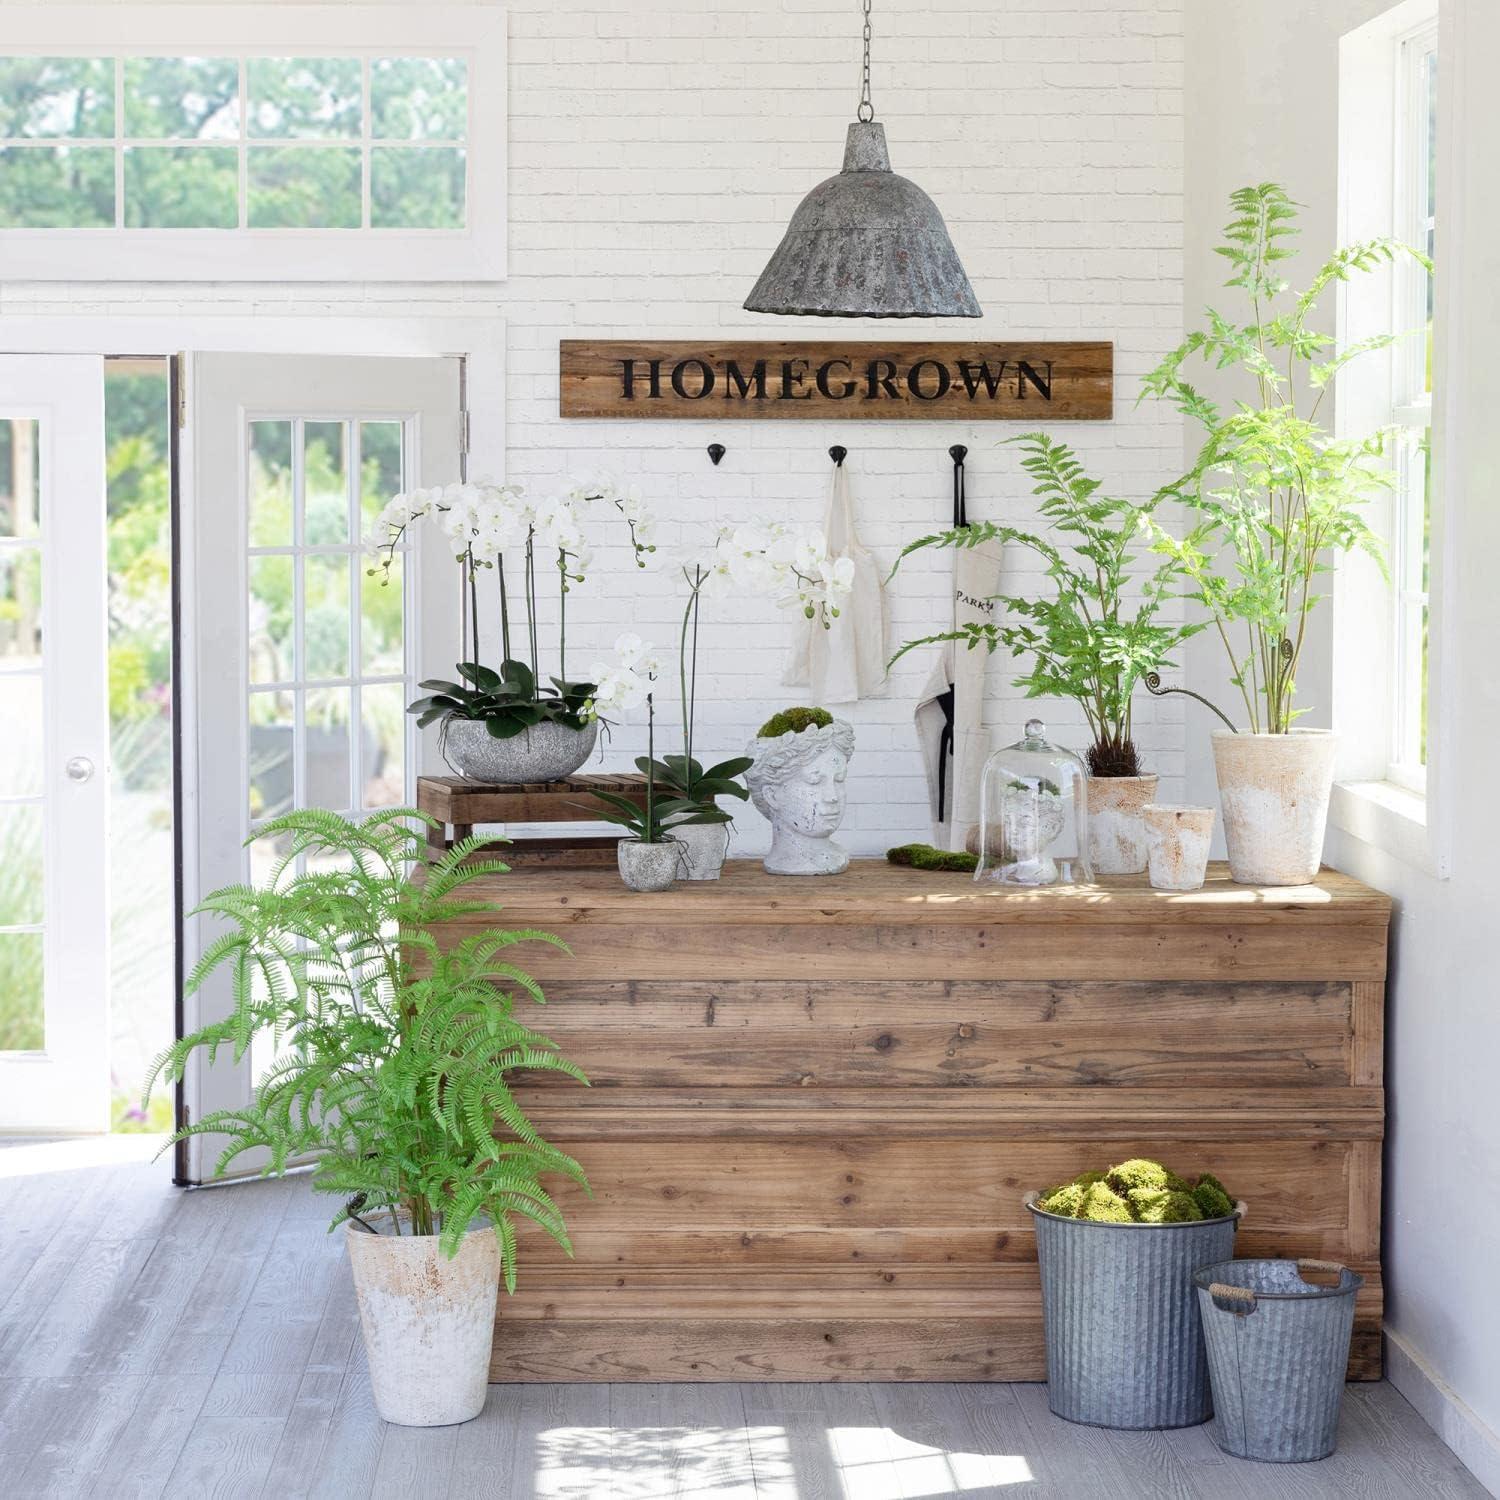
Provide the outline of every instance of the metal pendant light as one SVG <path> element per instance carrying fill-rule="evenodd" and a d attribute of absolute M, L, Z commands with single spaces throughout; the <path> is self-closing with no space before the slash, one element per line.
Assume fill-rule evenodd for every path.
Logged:
<path fill-rule="evenodd" d="M 870 0 L 864 0 L 862 89 L 856 122 L 849 125 L 842 171 L 812 189 L 797 208 L 786 233 L 743 306 L 748 310 L 773 314 L 857 317 L 980 317 L 982 312 L 935 203 L 915 183 L 891 171 L 883 126 L 875 121 L 870 95 Z"/>

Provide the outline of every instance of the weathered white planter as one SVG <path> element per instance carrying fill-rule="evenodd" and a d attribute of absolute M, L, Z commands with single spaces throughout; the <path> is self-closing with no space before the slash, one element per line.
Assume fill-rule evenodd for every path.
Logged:
<path fill-rule="evenodd" d="M 1087 783 L 1090 859 L 1094 874 L 1117 875 L 1142 873 L 1147 867 L 1147 831 L 1143 810 L 1155 797 L 1159 777 L 1150 774 L 1132 777 L 1089 777 Z"/>
<path fill-rule="evenodd" d="M 593 721 L 583 731 L 546 721 L 505 740 L 491 736 L 483 720 L 448 719 L 442 732 L 442 749 L 449 762 L 464 777 L 481 782 L 503 784 L 546 783 L 564 778 L 580 767 L 593 751 L 598 735 L 598 721 Z"/>
<path fill-rule="evenodd" d="M 478 1415 L 485 1403 L 501 1265 L 495 1234 L 490 1227 L 470 1229 L 452 1260 L 441 1254 L 439 1236 L 372 1234 L 349 1222 L 346 1237 L 376 1406 L 383 1420 L 406 1426 L 441 1426 L 467 1421 Z"/>
<path fill-rule="evenodd" d="M 1215 813 L 1213 808 L 1149 804 L 1142 811 L 1147 832 L 1148 854 L 1147 866 L 1150 884 L 1155 889 L 1173 891 L 1194 891 L 1204 885 Z"/>
<path fill-rule="evenodd" d="M 674 828 L 672 835 L 682 846 L 682 878 L 692 881 L 716 880 L 720 878 L 729 843 L 728 824 L 691 824 Z"/>
<path fill-rule="evenodd" d="M 1275 886 L 1306 884 L 1315 878 L 1320 865 L 1333 778 L 1336 738 L 1329 730 L 1293 730 L 1286 735 L 1213 732 L 1212 743 L 1232 879 L 1241 884 Z"/>
<path fill-rule="evenodd" d="M 617 862 L 622 879 L 630 889 L 638 891 L 662 891 L 670 888 L 682 872 L 684 860 L 684 848 L 675 835 L 656 843 L 645 843 L 638 839 L 621 839 L 617 846 Z"/>

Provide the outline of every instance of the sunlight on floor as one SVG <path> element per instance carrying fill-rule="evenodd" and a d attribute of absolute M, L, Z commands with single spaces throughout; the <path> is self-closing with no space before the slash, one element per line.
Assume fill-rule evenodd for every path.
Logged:
<path fill-rule="evenodd" d="M 0 1179 L 4 1179 L 149 1160 L 162 1148 L 165 1137 L 151 1134 L 118 1134 L 42 1141 L 20 1141 L 12 1145 L 0 1143 Z"/>
<path fill-rule="evenodd" d="M 863 1427 L 830 1427 L 828 1439 L 846 1500 L 915 1500 L 919 1497 L 941 1497 L 1031 1481 L 1034 1476 L 1025 1459 L 1018 1455 L 992 1455 L 950 1451 L 923 1445 L 887 1428 Z"/>

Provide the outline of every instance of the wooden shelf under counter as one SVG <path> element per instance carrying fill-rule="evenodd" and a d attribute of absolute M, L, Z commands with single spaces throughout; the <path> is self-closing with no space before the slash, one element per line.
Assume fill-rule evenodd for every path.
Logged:
<path fill-rule="evenodd" d="M 572 956 L 538 943 L 511 954 L 544 983 L 549 1005 L 528 1017 L 590 1075 L 591 1089 L 553 1080 L 520 1091 L 540 1130 L 584 1162 L 596 1197 L 561 1191 L 577 1255 L 571 1262 L 538 1233 L 524 1235 L 518 1294 L 500 1299 L 492 1380 L 1044 1380 L 1039 1282 L 1024 1192 L 1133 1155 L 1159 1156 L 1180 1172 L 1214 1171 L 1249 1207 L 1235 1253 L 1341 1259 L 1363 1274 L 1349 1374 L 1379 1377 L 1383 1003 L 1389 899 L 1329 870 L 1312 886 L 1263 890 L 1232 885 L 1221 866 L 1195 894 L 1156 893 L 1136 878 L 1028 892 L 857 860 L 842 877 L 774 878 L 749 861 L 729 863 L 722 881 L 633 894 L 609 870 L 536 869 L 490 878 L 470 889 L 504 908 L 444 930 L 539 926 L 565 938 Z"/>

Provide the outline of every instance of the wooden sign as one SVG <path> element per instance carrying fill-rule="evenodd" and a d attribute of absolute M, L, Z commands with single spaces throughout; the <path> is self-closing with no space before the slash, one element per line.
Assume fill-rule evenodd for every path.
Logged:
<path fill-rule="evenodd" d="M 1060 420 L 1109 420 L 1112 416 L 1113 346 L 1108 342 L 1008 342 L 932 343 L 909 341 L 704 342 L 563 340 L 560 344 L 560 415 L 565 418 L 771 419 L 998 420 L 1041 422 Z"/>

